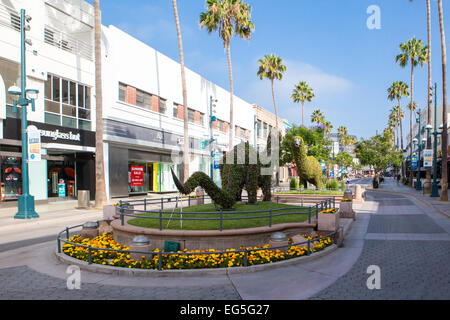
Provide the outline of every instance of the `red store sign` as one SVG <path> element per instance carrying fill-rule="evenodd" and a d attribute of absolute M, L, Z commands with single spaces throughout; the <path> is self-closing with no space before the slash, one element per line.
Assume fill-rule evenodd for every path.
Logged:
<path fill-rule="evenodd" d="M 144 167 L 142 166 L 131 166 L 131 187 L 140 187 L 144 185 Z"/>

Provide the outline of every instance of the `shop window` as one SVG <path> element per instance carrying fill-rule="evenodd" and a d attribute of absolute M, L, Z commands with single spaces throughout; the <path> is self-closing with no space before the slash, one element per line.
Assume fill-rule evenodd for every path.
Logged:
<path fill-rule="evenodd" d="M 46 112 L 45 115 L 45 123 L 46 123 L 59 126 L 61 125 L 61 120 L 59 115 L 56 115 L 49 113 Z"/>
<path fill-rule="evenodd" d="M 22 163 L 21 158 L 13 157 L 3 156 L 0 158 L 1 164 L 1 201 L 16 199 L 22 194 L 22 170 L 21 172 Z"/>

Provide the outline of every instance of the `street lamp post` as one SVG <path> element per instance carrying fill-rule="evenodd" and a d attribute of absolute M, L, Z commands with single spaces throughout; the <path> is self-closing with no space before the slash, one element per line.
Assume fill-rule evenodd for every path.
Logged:
<path fill-rule="evenodd" d="M 434 95 L 435 104 L 434 119 L 434 132 L 430 133 L 434 136 L 433 153 L 433 180 L 430 197 L 431 197 L 435 198 L 440 197 L 438 189 L 437 180 L 437 138 L 442 132 L 437 130 L 437 85 L 435 82 Z M 427 126 L 431 131 L 432 127 L 433 126 L 429 125 Z"/>
<path fill-rule="evenodd" d="M 14 86 L 8 89 L 8 93 L 16 97 L 18 99 L 14 101 L 14 111 L 17 112 L 17 107 L 21 107 L 22 154 L 22 194 L 18 199 L 18 211 L 14 218 L 17 219 L 26 219 L 39 218 L 39 216 L 35 210 L 34 197 L 29 194 L 29 174 L 28 157 L 27 112 L 27 108 L 30 103 L 33 112 L 35 108 L 35 99 L 37 99 L 38 90 L 32 89 L 26 89 L 26 44 L 31 45 L 31 41 L 26 38 L 26 32 L 30 29 L 25 24 L 31 21 L 31 17 L 27 16 L 23 8 L 21 11 L 21 88 Z"/>
<path fill-rule="evenodd" d="M 413 143 L 418 146 L 418 158 L 417 171 L 417 175 L 416 190 L 420 191 L 421 189 L 422 191 L 421 176 L 421 164 L 420 166 L 421 160 L 421 153 L 424 148 L 425 148 L 424 141 L 426 141 L 426 138 L 422 139 L 421 138 L 421 109 L 419 108 L 417 112 L 418 118 L 417 116 L 416 121 L 419 125 L 418 130 L 418 139 L 416 138 L 413 139 Z"/>
<path fill-rule="evenodd" d="M 210 177 L 213 181 L 214 177 L 214 164 L 215 158 L 213 142 L 214 142 L 213 129 L 213 122 L 216 121 L 216 117 L 213 113 L 213 107 L 215 107 L 217 102 L 218 101 L 211 96 L 210 97 L 210 137 L 209 141 L 210 151 L 211 162 L 210 169 Z"/>

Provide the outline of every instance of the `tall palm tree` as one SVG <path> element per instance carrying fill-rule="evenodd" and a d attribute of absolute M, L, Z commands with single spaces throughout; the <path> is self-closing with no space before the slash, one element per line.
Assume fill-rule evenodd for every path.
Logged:
<path fill-rule="evenodd" d="M 318 110 L 314 110 L 311 116 L 311 122 L 314 123 L 314 122 L 318 124 L 316 125 L 319 125 L 324 122 L 325 119 L 323 113 L 319 110 L 321 109 L 316 109 Z"/>
<path fill-rule="evenodd" d="M 304 105 L 305 101 L 309 102 L 313 101 L 312 100 L 315 96 L 313 91 L 314 90 L 310 88 L 306 82 L 302 81 L 297 84 L 294 89 L 291 97 L 295 103 L 297 103 L 301 102 L 302 106 L 302 126 L 304 126 Z"/>
<path fill-rule="evenodd" d="M 102 82 L 102 69 L 101 38 L 101 13 L 99 0 L 94 0 L 94 10 L 95 24 L 94 28 L 95 48 L 95 75 L 96 109 L 96 143 L 95 166 L 96 185 L 95 194 L 95 208 L 100 209 L 107 204 L 105 178 L 104 162 L 103 131 Z"/>
<path fill-rule="evenodd" d="M 392 116 L 393 114 L 394 121 L 396 125 L 398 131 L 400 128 L 400 133 L 398 132 L 397 133 L 397 141 L 399 138 L 401 131 L 401 122 L 404 118 L 404 113 L 402 109 L 398 106 L 394 106 L 391 110 Z M 397 149 L 400 149 L 400 146 L 399 141 L 398 141 L 397 142 Z"/>
<path fill-rule="evenodd" d="M 340 144 L 344 146 L 347 146 L 348 144 L 348 130 L 345 126 L 341 126 L 338 128 L 339 142 Z"/>
<path fill-rule="evenodd" d="M 413 103 L 414 83 L 414 68 L 419 65 L 423 68 L 423 64 L 427 61 L 428 51 L 428 47 L 423 45 L 422 40 L 418 40 L 414 37 L 413 39 L 409 39 L 406 43 L 400 43 L 400 49 L 401 53 L 396 56 L 395 60 L 402 68 L 406 67 L 410 62 L 411 66 L 411 101 L 410 105 L 414 104 Z M 412 123 L 413 111 L 410 107 L 410 141 L 411 159 L 412 157 L 413 144 L 412 139 Z M 413 175 L 412 170 L 410 170 L 409 185 L 412 186 L 413 179 Z"/>
<path fill-rule="evenodd" d="M 278 116 L 277 107 L 275 99 L 274 88 L 274 79 L 281 80 L 283 75 L 286 71 L 286 66 L 282 62 L 282 58 L 278 57 L 273 54 L 269 55 L 265 55 L 263 59 L 258 59 L 259 67 L 257 75 L 262 81 L 265 78 L 270 79 L 271 83 L 272 94 L 274 107 L 276 118 L 276 127 L 278 130 Z"/>
<path fill-rule="evenodd" d="M 388 125 L 394 129 L 394 134 L 396 134 L 397 142 L 395 145 L 396 149 L 397 150 L 399 146 L 399 124 L 397 114 L 397 112 L 394 106 L 394 108 L 390 110 L 390 113 L 388 119 Z M 395 142 L 395 137 L 394 139 L 394 144 Z"/>
<path fill-rule="evenodd" d="M 399 111 L 398 112 L 400 128 L 401 146 L 401 150 L 404 150 L 403 142 L 403 138 L 402 121 L 404 119 L 404 115 L 403 110 L 401 107 L 401 98 L 404 97 L 409 97 L 409 87 L 405 82 L 401 81 L 395 81 L 389 89 L 388 87 L 388 100 L 392 101 L 396 99 L 398 102 Z"/>
<path fill-rule="evenodd" d="M 187 92 L 185 72 L 184 57 L 181 31 L 179 18 L 176 0 L 172 0 L 177 31 L 179 48 L 180 58 L 181 71 L 182 89 L 183 100 L 184 112 L 184 141 L 183 162 L 184 182 L 189 178 L 189 146 L 188 123 L 188 111 Z"/>
<path fill-rule="evenodd" d="M 326 121 L 323 123 L 324 127 L 324 133 L 325 135 L 331 133 L 331 131 L 333 127 L 334 126 L 330 123 L 332 122 Z"/>
<path fill-rule="evenodd" d="M 442 64 L 443 92 L 443 126 L 441 142 L 442 150 L 442 166 L 441 171 L 442 175 L 441 182 L 441 201 L 448 201 L 447 189 L 448 189 L 447 163 L 448 151 L 447 152 L 448 139 L 447 130 L 448 132 L 447 115 L 447 80 L 446 73 L 447 75 L 446 60 L 446 46 L 445 35 L 444 22 L 442 0 L 438 0 L 439 24 L 440 28 L 441 44 Z"/>
<path fill-rule="evenodd" d="M 426 0 L 427 14 L 427 30 L 428 52 L 428 90 L 427 113 L 427 123 L 431 125 L 432 121 L 431 116 L 432 112 L 432 72 L 431 49 L 431 11 L 430 0 Z M 424 188 L 424 194 L 431 194 L 431 168 L 427 167 L 426 170 L 426 182 Z M 427 141 L 427 149 L 431 149 L 431 135 L 429 135 Z M 411 3 L 414 0 L 410 0 Z"/>
<path fill-rule="evenodd" d="M 207 5 L 206 12 L 202 12 L 199 19 L 200 27 L 207 29 L 208 33 L 215 31 L 219 32 L 219 36 L 223 41 L 224 47 L 227 51 L 230 83 L 230 121 L 229 144 L 229 150 L 233 149 L 233 135 L 234 131 L 233 108 L 233 79 L 231 57 L 230 43 L 233 36 L 237 36 L 249 40 L 251 39 L 251 35 L 254 28 L 253 22 L 251 20 L 251 6 L 240 0 L 207 0 L 206 5 Z"/>

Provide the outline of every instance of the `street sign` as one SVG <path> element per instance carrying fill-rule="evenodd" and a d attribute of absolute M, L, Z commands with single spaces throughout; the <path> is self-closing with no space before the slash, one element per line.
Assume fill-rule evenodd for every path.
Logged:
<path fill-rule="evenodd" d="M 417 170 L 418 166 L 418 160 L 417 156 L 413 156 L 411 159 L 411 170 Z"/>
<path fill-rule="evenodd" d="M 215 153 L 214 156 L 213 161 L 214 165 L 214 169 L 220 169 L 220 155 L 219 153 Z"/>
<path fill-rule="evenodd" d="M 424 152 L 424 167 L 432 167 L 433 165 L 433 150 L 431 149 L 425 149 Z"/>

